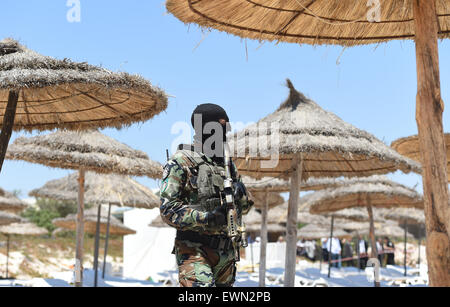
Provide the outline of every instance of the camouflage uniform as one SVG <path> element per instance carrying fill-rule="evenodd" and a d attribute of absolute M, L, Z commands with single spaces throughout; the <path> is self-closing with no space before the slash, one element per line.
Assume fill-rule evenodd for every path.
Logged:
<path fill-rule="evenodd" d="M 215 162 L 204 154 L 196 152 L 191 148 L 177 150 L 165 167 L 160 193 L 162 203 L 160 208 L 161 216 L 167 224 L 177 229 L 177 235 L 174 250 L 179 268 L 179 277 L 180 285 L 186 287 L 232 286 L 234 282 L 235 270 L 234 249 L 227 242 L 227 225 L 213 227 L 207 224 L 207 214 L 222 204 L 221 195 L 225 173 L 224 165 Z M 207 238 L 218 238 L 219 246 L 210 245 L 185 239 L 178 234 L 188 233 Z M 250 210 L 253 203 L 244 196 L 237 205 L 239 219 Z M 233 172 L 237 175 L 236 168 L 233 163 Z"/>

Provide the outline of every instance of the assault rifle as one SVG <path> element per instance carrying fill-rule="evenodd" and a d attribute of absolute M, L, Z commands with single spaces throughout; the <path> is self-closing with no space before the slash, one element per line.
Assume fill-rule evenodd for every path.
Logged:
<path fill-rule="evenodd" d="M 234 194 L 234 185 L 233 183 L 237 180 L 233 174 L 232 169 L 232 162 L 230 154 L 230 150 L 228 144 L 224 142 L 224 160 L 225 164 L 226 178 L 224 181 L 224 190 L 227 213 L 227 222 L 228 236 L 232 241 L 235 254 L 235 261 L 240 261 L 240 247 L 247 247 L 247 240 L 246 235 L 245 226 L 242 221 L 242 212 L 238 212 L 238 209 L 235 203 Z"/>

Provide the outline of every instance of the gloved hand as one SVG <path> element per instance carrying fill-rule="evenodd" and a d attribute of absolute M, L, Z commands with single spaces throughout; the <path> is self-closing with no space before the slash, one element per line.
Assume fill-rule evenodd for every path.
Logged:
<path fill-rule="evenodd" d="M 206 216 L 207 225 L 213 227 L 225 225 L 227 223 L 226 210 L 225 206 L 220 206 L 216 208 L 211 212 L 208 212 Z"/>
<path fill-rule="evenodd" d="M 234 192 L 234 197 L 235 201 L 240 201 L 243 197 L 247 195 L 247 191 L 244 184 L 241 182 L 233 182 Z"/>

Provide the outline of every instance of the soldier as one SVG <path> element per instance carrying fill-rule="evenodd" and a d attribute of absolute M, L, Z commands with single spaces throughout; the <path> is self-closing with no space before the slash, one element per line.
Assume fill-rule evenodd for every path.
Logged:
<path fill-rule="evenodd" d="M 227 213 L 223 194 L 225 174 L 223 147 L 229 126 L 229 119 L 224 109 L 217 105 L 211 104 L 201 104 L 192 113 L 191 122 L 195 130 L 194 145 L 181 145 L 165 166 L 160 193 L 161 203 L 160 211 L 162 219 L 169 225 L 177 229 L 174 251 L 179 269 L 179 281 L 181 287 L 230 287 L 234 285 L 236 270 L 236 250 L 227 234 Z M 254 203 L 248 199 L 245 187 L 237 176 L 236 167 L 232 164 L 234 198 L 238 213 L 238 219 L 248 212 Z"/>

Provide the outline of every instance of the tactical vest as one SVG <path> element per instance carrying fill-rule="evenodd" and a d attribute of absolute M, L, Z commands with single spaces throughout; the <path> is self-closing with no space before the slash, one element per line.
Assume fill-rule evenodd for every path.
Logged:
<path fill-rule="evenodd" d="M 179 152 L 185 156 L 194 165 L 189 168 L 190 175 L 189 173 L 187 179 L 192 188 L 194 193 L 197 193 L 197 201 L 194 202 L 190 202 L 188 206 L 194 209 L 202 211 L 211 212 L 217 207 L 223 205 L 225 202 L 223 198 L 224 185 L 224 181 L 226 177 L 225 167 L 209 162 L 205 156 L 194 151 L 186 150 L 180 150 Z"/>

